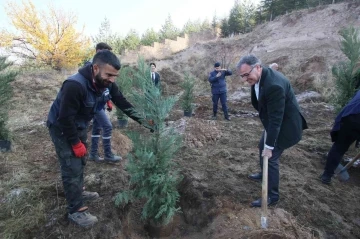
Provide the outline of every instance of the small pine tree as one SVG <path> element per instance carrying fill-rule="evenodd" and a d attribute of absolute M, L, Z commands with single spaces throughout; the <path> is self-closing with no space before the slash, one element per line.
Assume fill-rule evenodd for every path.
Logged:
<path fill-rule="evenodd" d="M 130 175 L 130 189 L 124 191 L 117 194 L 115 198 L 115 203 L 117 206 L 135 199 L 147 199 L 142 211 L 142 218 L 159 225 L 165 225 L 171 220 L 175 213 L 181 209 L 177 207 L 179 196 L 177 189 L 180 178 L 179 174 L 173 159 L 176 153 L 181 146 L 181 137 L 173 128 L 165 126 L 165 119 L 168 115 L 176 102 L 177 98 L 172 96 L 165 98 L 151 80 L 150 73 L 150 68 L 145 64 L 143 59 L 139 59 L 138 64 L 138 69 L 133 71 L 133 80 L 134 86 L 131 94 L 129 98 L 136 108 L 136 113 L 144 119 L 153 119 L 156 126 L 153 133 L 149 135 L 143 135 L 133 132 L 127 134 L 133 141 L 133 150 L 128 156 L 129 161 L 126 167 Z M 146 120 L 142 124 L 147 125 Z"/>
<path fill-rule="evenodd" d="M 192 112 L 193 109 L 194 95 L 195 79 L 187 73 L 186 72 L 184 80 L 181 84 L 181 86 L 184 91 L 181 97 L 181 105 L 184 111 L 187 112 Z"/>
<path fill-rule="evenodd" d="M 12 64 L 11 62 L 7 62 L 7 58 L 5 57 L 0 57 L 0 140 L 8 140 L 10 136 L 9 135 L 9 131 L 6 126 L 6 125 L 8 118 L 9 105 L 8 102 L 9 100 L 12 96 L 12 87 L 10 84 L 15 78 L 17 74 L 17 72 L 9 70 L 9 68 Z"/>
<path fill-rule="evenodd" d="M 349 27 L 341 31 L 340 35 L 344 38 L 341 42 L 341 49 L 343 53 L 348 57 L 348 61 L 339 63 L 338 65 L 333 66 L 332 71 L 335 81 L 336 88 L 335 97 L 333 98 L 333 102 L 337 110 L 338 111 L 344 107 L 354 95 L 357 90 L 356 87 L 358 87 L 358 81 L 357 77 L 360 73 L 360 70 L 358 65 L 360 61 L 360 46 L 359 31 L 353 27 Z"/>

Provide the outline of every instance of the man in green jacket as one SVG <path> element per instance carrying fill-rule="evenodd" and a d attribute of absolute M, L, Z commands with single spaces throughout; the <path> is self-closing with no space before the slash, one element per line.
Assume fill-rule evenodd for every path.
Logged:
<path fill-rule="evenodd" d="M 264 130 L 259 144 L 260 164 L 261 171 L 262 169 L 263 156 L 269 157 L 268 166 L 268 205 L 276 204 L 279 200 L 279 159 L 283 151 L 299 142 L 302 136 L 302 131 L 307 128 L 306 122 L 300 111 L 299 107 L 292 88 L 288 79 L 279 72 L 267 67 L 261 65 L 261 61 L 253 55 L 248 55 L 241 58 L 237 66 L 241 79 L 247 82 L 251 85 L 251 101 L 254 108 L 259 112 L 259 116 L 264 128 Z M 249 175 L 250 180 L 262 181 L 262 171 Z M 252 202 L 250 206 L 257 207 L 261 207 L 261 198 Z"/>

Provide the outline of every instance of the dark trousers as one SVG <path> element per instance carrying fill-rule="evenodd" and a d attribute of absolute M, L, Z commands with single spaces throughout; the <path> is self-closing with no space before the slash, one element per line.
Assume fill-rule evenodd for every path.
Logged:
<path fill-rule="evenodd" d="M 272 156 L 268 161 L 268 197 L 275 200 L 279 199 L 279 160 L 281 155 L 284 150 L 280 149 L 279 148 L 275 146 L 275 147 L 272 151 Z M 262 152 L 264 148 L 264 133 L 263 133 L 259 143 L 259 155 L 261 172 L 262 172 L 263 166 L 263 161 Z"/>
<path fill-rule="evenodd" d="M 85 157 L 79 158 L 75 157 L 71 146 L 62 133 L 60 129 L 55 126 L 50 126 L 49 131 L 51 137 L 54 144 L 60 165 L 62 179 L 65 196 L 68 205 L 67 209 L 69 213 L 73 213 L 83 206 L 82 194 L 83 190 L 83 175 L 84 167 L 86 162 Z M 87 135 L 86 129 L 79 131 L 78 132 L 80 140 L 86 145 Z"/>
<path fill-rule="evenodd" d="M 336 135 L 335 140 L 328 154 L 324 173 L 329 176 L 333 176 L 335 170 L 339 164 L 342 158 L 353 142 L 360 138 L 360 122 L 356 122 L 354 117 L 346 117 L 342 120 L 340 128 Z"/>
<path fill-rule="evenodd" d="M 213 107 L 213 111 L 214 115 L 216 115 L 218 108 L 218 104 L 219 98 L 221 103 L 223 112 L 224 112 L 224 116 L 227 117 L 228 115 L 228 111 L 226 101 L 227 103 L 227 93 L 225 92 L 226 93 L 217 94 L 213 94 L 212 97 Z"/>

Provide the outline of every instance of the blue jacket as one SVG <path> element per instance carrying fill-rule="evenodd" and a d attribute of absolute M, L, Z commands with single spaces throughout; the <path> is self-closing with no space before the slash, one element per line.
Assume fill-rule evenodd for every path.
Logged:
<path fill-rule="evenodd" d="M 359 90 L 352 99 L 342 110 L 337 116 L 333 127 L 331 131 L 333 132 L 341 130 L 340 129 L 340 125 L 342 118 L 343 118 L 350 115 L 355 115 L 360 113 L 360 90 Z"/>
<path fill-rule="evenodd" d="M 215 70 L 210 73 L 208 80 L 210 82 L 212 91 L 212 94 L 221 94 L 227 92 L 226 82 L 225 77 L 231 75 L 232 75 L 232 71 L 228 70 L 224 71 L 221 71 L 221 76 L 217 77 L 215 76 L 219 73 Z"/>

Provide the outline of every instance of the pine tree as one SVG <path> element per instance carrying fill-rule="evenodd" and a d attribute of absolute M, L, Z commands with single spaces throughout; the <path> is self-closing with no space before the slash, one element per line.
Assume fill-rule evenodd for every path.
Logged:
<path fill-rule="evenodd" d="M 133 50 L 137 49 L 137 48 L 140 44 L 141 39 L 140 38 L 136 30 L 134 29 L 130 29 L 128 33 L 123 42 L 124 46 L 124 48 L 129 50 Z"/>
<path fill-rule="evenodd" d="M 142 218 L 151 221 L 156 224 L 160 224 L 165 225 L 171 220 L 175 213 L 180 210 L 177 206 L 179 195 L 177 188 L 180 178 L 179 174 L 173 159 L 181 144 L 181 137 L 175 132 L 174 128 L 165 126 L 165 119 L 169 114 L 178 98 L 172 96 L 168 97 L 164 97 L 161 93 L 160 89 L 153 84 L 150 75 L 150 68 L 145 63 L 143 59 L 139 59 L 137 69 L 133 71 L 133 81 L 134 85 L 132 93 L 129 97 L 136 109 L 136 113 L 140 116 L 145 119 L 152 119 L 155 124 L 153 133 L 144 135 L 135 132 L 127 133 L 133 142 L 133 150 L 128 156 L 129 161 L 126 167 L 130 175 L 130 185 L 129 189 L 117 194 L 115 200 L 117 206 L 136 199 L 147 199 L 142 211 Z M 149 126 L 146 120 L 142 124 Z"/>
<path fill-rule="evenodd" d="M 179 31 L 173 23 L 172 19 L 170 15 L 168 15 L 167 20 L 166 18 L 165 23 L 160 30 L 160 37 L 162 40 L 167 39 L 176 39 L 177 36 L 179 36 Z"/>
<path fill-rule="evenodd" d="M 0 57 L 0 140 L 8 140 L 10 136 L 9 134 L 9 130 L 7 129 L 6 125 L 8 118 L 9 105 L 8 102 L 12 95 L 12 88 L 10 84 L 15 78 L 17 74 L 17 72 L 9 70 L 9 67 L 13 64 L 10 62 L 8 62 L 6 57 Z"/>
<path fill-rule="evenodd" d="M 181 84 L 181 86 L 184 92 L 183 93 L 181 97 L 181 105 L 185 113 L 186 112 L 192 112 L 194 100 L 194 95 L 195 79 L 187 73 L 185 73 L 184 81 Z"/>
<path fill-rule="evenodd" d="M 104 42 L 110 45 L 115 53 L 120 54 L 124 47 L 123 42 L 123 38 L 117 34 L 113 33 L 112 32 L 110 22 L 105 16 L 105 19 L 101 23 L 98 34 L 92 37 L 92 41 L 96 44 L 100 42 Z"/>
<path fill-rule="evenodd" d="M 358 89 L 359 86 L 358 77 L 360 74 L 360 69 L 358 65 L 360 61 L 360 47 L 359 30 L 352 27 L 348 27 L 350 28 L 343 29 L 340 34 L 344 38 L 341 42 L 341 49 L 348 59 L 348 61 L 341 62 L 337 65 L 333 66 L 332 73 L 335 78 L 336 90 L 335 97 L 333 100 L 337 110 L 339 110 L 344 107 L 353 96 Z"/>
<path fill-rule="evenodd" d="M 152 46 L 153 43 L 159 41 L 159 35 L 152 27 L 151 29 L 147 29 L 143 35 L 142 34 L 141 41 L 141 45 L 150 46 Z"/>
<path fill-rule="evenodd" d="M 221 37 L 228 37 L 230 34 L 230 32 L 228 20 L 227 18 L 223 18 L 221 21 Z"/>

